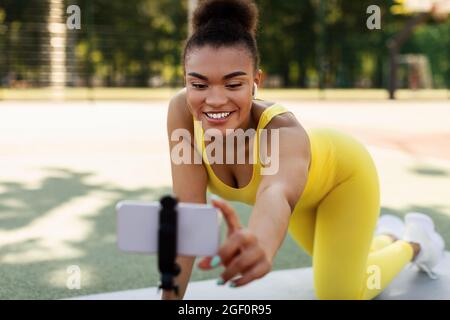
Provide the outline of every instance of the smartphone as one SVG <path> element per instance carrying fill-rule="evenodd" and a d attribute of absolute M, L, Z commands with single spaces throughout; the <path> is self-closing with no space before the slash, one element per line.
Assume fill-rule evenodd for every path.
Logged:
<path fill-rule="evenodd" d="M 177 245 L 177 255 L 186 256 L 213 256 L 218 252 L 220 241 L 220 213 L 218 209 L 210 205 L 204 204 L 185 203 L 181 202 L 177 204 L 178 220 Z M 159 202 L 127 201 L 121 201 L 116 205 L 117 219 L 117 244 L 119 249 L 126 252 L 143 253 L 152 254 L 157 253 L 158 245 L 159 213 L 161 206 Z"/>

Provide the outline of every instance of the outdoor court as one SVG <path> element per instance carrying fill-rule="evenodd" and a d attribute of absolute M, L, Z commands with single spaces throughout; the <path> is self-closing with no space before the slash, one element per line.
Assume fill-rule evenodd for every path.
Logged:
<path fill-rule="evenodd" d="M 0 299 L 63 298 L 156 286 L 159 278 L 155 257 L 124 254 L 115 247 L 115 203 L 127 199 L 156 200 L 160 194 L 170 192 L 171 179 L 169 154 L 165 128 L 167 102 L 121 102 L 0 102 L 0 282 Z M 367 101 L 361 100 L 343 101 L 306 101 L 290 100 L 282 103 L 294 112 L 300 122 L 307 128 L 324 126 L 336 128 L 349 133 L 364 143 L 374 158 L 380 175 L 382 212 L 401 216 L 410 211 L 420 211 L 430 215 L 434 220 L 437 228 L 445 237 L 448 249 L 450 242 L 450 111 L 447 101 Z M 288 237 L 277 257 L 273 270 L 310 267 L 311 259 Z M 66 289 L 67 267 L 78 264 L 82 272 L 81 290 Z M 195 269 L 191 280 L 216 279 L 221 270 L 205 272 Z M 235 204 L 245 222 L 250 211 L 248 206 Z"/>

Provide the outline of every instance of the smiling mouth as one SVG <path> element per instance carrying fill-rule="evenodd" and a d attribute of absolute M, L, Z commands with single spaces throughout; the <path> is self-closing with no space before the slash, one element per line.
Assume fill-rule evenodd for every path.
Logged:
<path fill-rule="evenodd" d="M 228 118 L 234 111 L 232 112 L 205 112 L 204 114 L 209 118 L 215 120 L 220 120 Z"/>

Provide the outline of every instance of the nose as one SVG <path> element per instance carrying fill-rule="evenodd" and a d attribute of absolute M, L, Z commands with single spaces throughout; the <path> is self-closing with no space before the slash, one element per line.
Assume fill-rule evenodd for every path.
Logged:
<path fill-rule="evenodd" d="M 227 103 L 227 98 L 225 90 L 219 87 L 212 87 L 207 94 L 206 100 L 206 104 L 212 107 L 219 107 Z"/>

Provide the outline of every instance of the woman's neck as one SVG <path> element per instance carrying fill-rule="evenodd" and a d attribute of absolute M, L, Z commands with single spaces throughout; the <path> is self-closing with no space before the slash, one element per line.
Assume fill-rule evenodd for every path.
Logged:
<path fill-rule="evenodd" d="M 252 103 L 252 107 L 250 109 L 249 116 L 244 123 L 237 129 L 242 129 L 245 131 L 249 129 L 253 129 L 256 130 L 257 128 L 257 120 L 256 122 L 257 115 L 256 108 L 254 103 Z"/>

